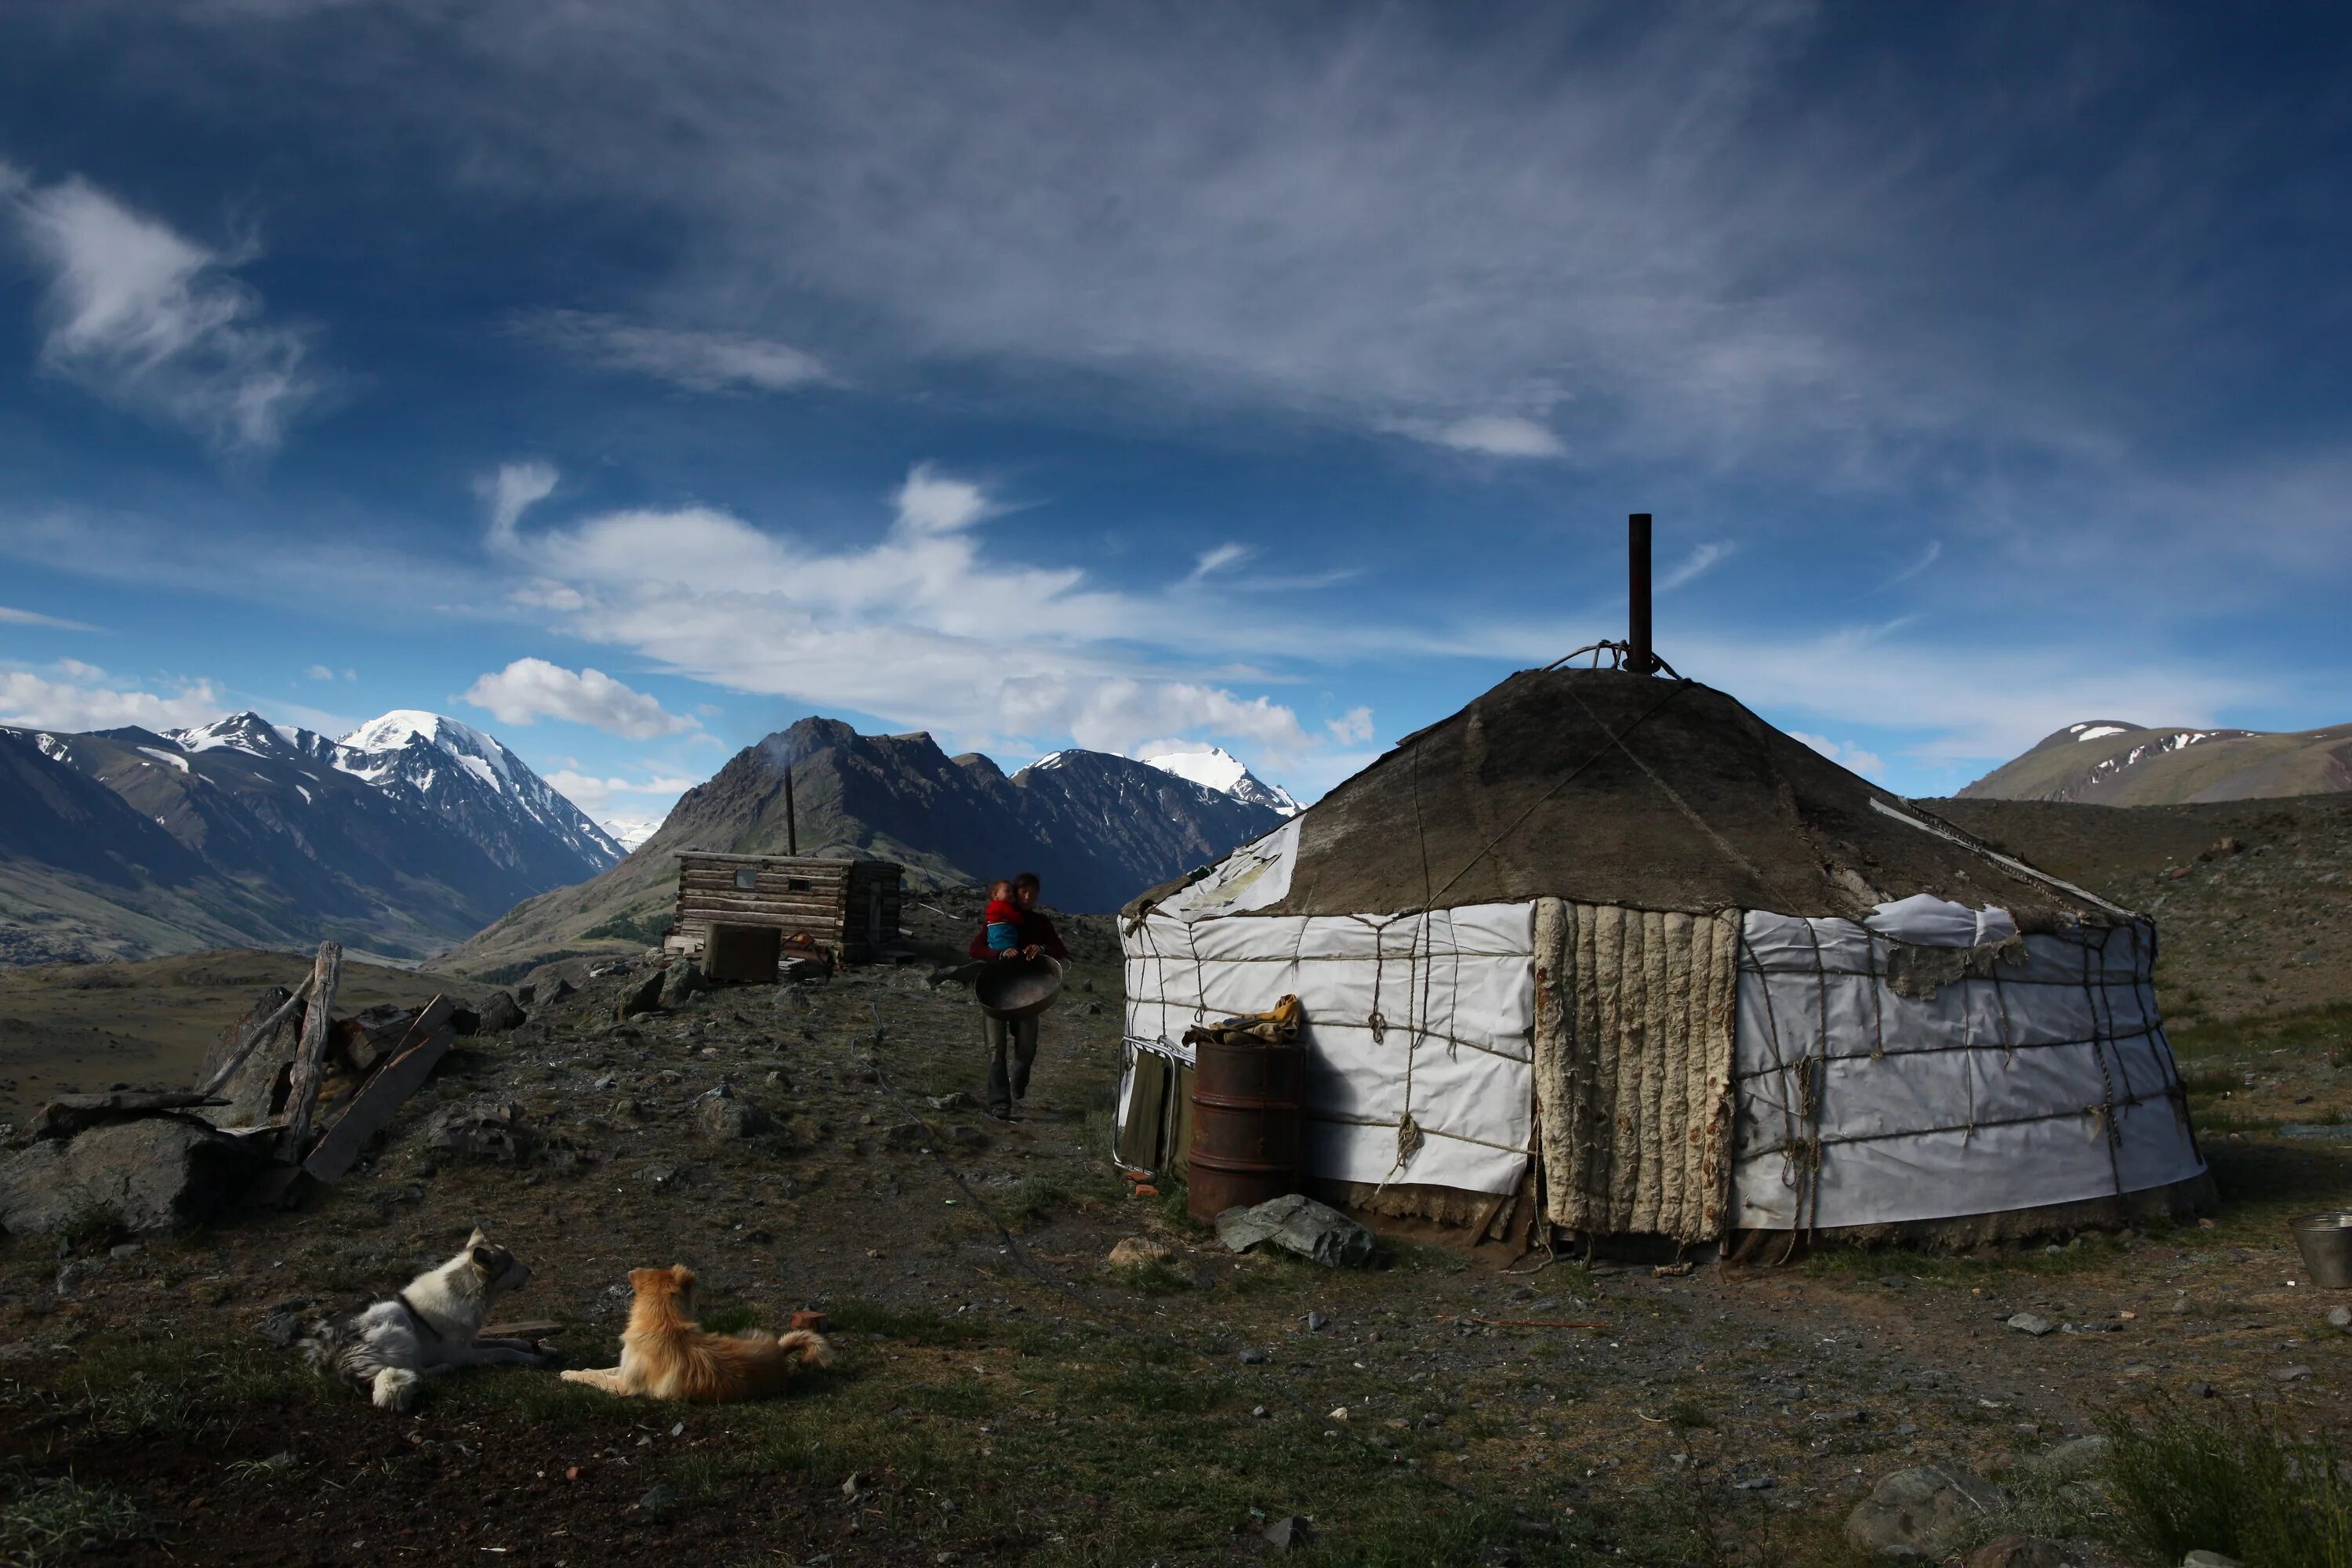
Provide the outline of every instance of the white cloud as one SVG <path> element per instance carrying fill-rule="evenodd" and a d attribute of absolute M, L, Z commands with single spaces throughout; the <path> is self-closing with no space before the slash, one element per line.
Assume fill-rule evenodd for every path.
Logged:
<path fill-rule="evenodd" d="M 464 693 L 463 700 L 491 712 L 506 724 L 529 725 L 542 716 L 581 723 L 631 739 L 648 739 L 697 729 L 697 721 L 667 713 L 655 698 L 633 689 L 592 668 L 576 672 L 540 658 L 527 658 L 513 661 L 502 670 L 482 676 Z"/>
<path fill-rule="evenodd" d="M 1075 567 L 1034 567 L 992 559 L 974 523 L 1002 509 L 980 483 L 917 465 L 893 496 L 894 520 L 882 537 L 864 546 L 819 548 L 711 508 L 611 512 L 529 536 L 528 555 L 542 576 L 530 599 L 574 636 L 625 647 L 669 670 L 733 689 L 877 715 L 889 722 L 940 730 L 961 744 L 1018 751 L 1029 741 L 1123 752 L 1150 735 L 1202 731 L 1293 754 L 1316 744 L 1287 705 L 1235 692 L 1190 668 L 1195 648 L 1230 658 L 1234 634 L 1189 614 L 1184 584 L 1156 599 L 1101 591 Z M 1284 647 L 1306 647 L 1312 631 L 1285 623 L 1256 631 Z"/>
<path fill-rule="evenodd" d="M 1419 421 L 1400 422 L 1399 428 L 1423 440 L 1453 449 L 1496 457 L 1532 458 L 1556 458 L 1564 455 L 1566 449 L 1555 433 L 1545 425 L 1520 416 L 1488 415 L 1470 416 L 1447 423 Z"/>
<path fill-rule="evenodd" d="M 306 668 L 306 677 L 311 680 L 329 681 L 335 679 L 335 671 L 330 668 L 320 664 L 314 664 Z"/>
<path fill-rule="evenodd" d="M 547 462 L 534 459 L 502 463 L 494 474 L 476 479 L 474 489 L 489 507 L 488 540 L 495 549 L 511 545 L 517 525 L 523 513 L 552 492 L 560 478 L 557 469 Z"/>
<path fill-rule="evenodd" d="M 674 800 L 698 781 L 690 778 L 658 775 L 640 781 L 585 774 L 570 768 L 562 768 L 543 774 L 550 784 L 589 815 L 601 818 L 617 796 L 626 795 L 652 799 Z"/>
<path fill-rule="evenodd" d="M 1358 706 L 1339 718 L 1327 721 L 1326 729 L 1340 745 L 1360 745 L 1370 740 L 1373 733 L 1372 713 L 1368 706 Z"/>
<path fill-rule="evenodd" d="M 896 494 L 897 528 L 908 536 L 938 535 L 959 531 L 992 514 L 996 510 L 978 483 L 940 476 L 929 463 L 915 465 Z"/>
<path fill-rule="evenodd" d="M 1213 547 L 1200 555 L 1190 576 L 1190 581 L 1198 582 L 1213 574 L 1247 560 L 1254 552 L 1249 546 L 1229 542 Z"/>
<path fill-rule="evenodd" d="M 0 605 L 0 625 L 22 625 L 64 630 L 90 632 L 101 629 L 88 624 L 5 605 Z M 0 165 L 0 170 L 5 170 L 5 165 Z"/>
<path fill-rule="evenodd" d="M 1883 778 L 1885 765 L 1877 754 L 1850 742 L 1841 742 L 1821 735 L 1792 730 L 1790 734 L 1825 757 L 1854 772 L 1874 780 Z"/>
<path fill-rule="evenodd" d="M 0 670 L 0 723 L 33 729 L 79 731 L 131 726 L 158 730 L 205 723 L 226 714 L 230 707 L 208 680 L 182 681 L 167 693 L 112 689 L 91 683 L 104 673 L 79 664 L 62 671 L 68 679 L 56 681 L 26 670 Z"/>
<path fill-rule="evenodd" d="M 553 309 L 532 313 L 519 320 L 516 329 L 530 338 L 593 363 L 648 374 L 692 390 L 716 392 L 743 389 L 770 392 L 785 391 L 833 379 L 816 357 L 781 341 L 740 333 L 689 331 L 646 325 L 611 315 Z"/>
<path fill-rule="evenodd" d="M 105 399 L 194 431 L 222 449 L 261 453 L 278 446 L 288 424 L 320 399 L 324 383 L 310 362 L 310 335 L 300 327 L 266 321 L 259 296 L 232 271 L 253 258 L 250 247 L 225 253 L 190 240 L 162 221 L 137 212 L 78 176 L 42 187 L 17 177 L 13 187 L 0 180 L 0 201 L 24 245 L 47 276 L 42 365 Z"/>
<path fill-rule="evenodd" d="M 1731 542 L 1715 542 L 1697 544 L 1685 558 L 1656 583 L 1655 591 L 1664 593 L 1681 587 L 1709 570 L 1732 552 L 1735 547 Z"/>

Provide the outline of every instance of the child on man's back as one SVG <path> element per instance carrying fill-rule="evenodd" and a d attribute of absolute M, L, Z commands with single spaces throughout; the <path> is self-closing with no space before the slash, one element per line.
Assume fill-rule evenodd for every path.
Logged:
<path fill-rule="evenodd" d="M 1010 952 L 1022 946 L 1023 912 L 1013 899 L 1013 888 L 1009 880 L 999 880 L 990 885 L 989 899 L 984 913 L 987 945 L 992 952 Z"/>

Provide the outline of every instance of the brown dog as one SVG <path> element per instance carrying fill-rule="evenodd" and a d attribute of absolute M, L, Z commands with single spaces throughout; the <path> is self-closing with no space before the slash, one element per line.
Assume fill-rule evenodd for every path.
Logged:
<path fill-rule="evenodd" d="M 692 1319 L 693 1273 L 681 1264 L 667 1268 L 638 1268 L 629 1273 L 634 1300 L 618 1366 L 608 1370 L 572 1369 L 562 1372 L 562 1380 L 592 1385 L 615 1394 L 680 1402 L 718 1403 L 764 1397 L 782 1391 L 792 1378 L 807 1367 L 830 1365 L 833 1352 L 822 1335 L 798 1329 L 780 1335 L 755 1329 L 731 1337 L 703 1332 Z"/>

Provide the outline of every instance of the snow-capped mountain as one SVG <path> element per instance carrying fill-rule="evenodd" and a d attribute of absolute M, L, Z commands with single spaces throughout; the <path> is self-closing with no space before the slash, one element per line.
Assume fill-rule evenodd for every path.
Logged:
<path fill-rule="evenodd" d="M 521 855 L 533 837 L 551 836 L 598 872 L 625 856 L 622 845 L 492 736 L 451 719 L 419 710 L 394 710 L 358 727 L 335 745 L 332 765 L 391 795 L 407 795 L 442 816 L 496 856 L 505 847 Z"/>
<path fill-rule="evenodd" d="M 664 820 L 660 818 L 615 816 L 609 816 L 601 824 L 625 852 L 633 853 L 658 831 Z"/>
<path fill-rule="evenodd" d="M 135 727 L 89 734 L 5 731 L 19 788 L 0 787 L 0 810 L 24 817 L 19 831 L 0 837 L 13 902 L 0 909 L 0 962 L 150 952 L 225 944 L 307 945 L 326 934 L 369 951 L 424 958 L 525 899 L 593 877 L 623 858 L 621 846 L 491 736 L 429 713 L 389 713 L 339 741 L 245 713 L 163 734 Z"/>
<path fill-rule="evenodd" d="M 1252 805 L 1264 805 L 1287 818 L 1304 809 L 1286 790 L 1260 780 L 1239 760 L 1219 747 L 1211 746 L 1202 750 L 1171 752 L 1142 758 L 1150 765 Z"/>

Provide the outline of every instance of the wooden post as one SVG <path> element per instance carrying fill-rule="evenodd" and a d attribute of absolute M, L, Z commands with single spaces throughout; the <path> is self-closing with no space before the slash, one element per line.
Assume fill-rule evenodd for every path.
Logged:
<path fill-rule="evenodd" d="M 216 1094 L 254 1050 L 265 1040 L 273 1037 L 312 987 L 316 978 L 315 966 L 312 975 L 305 978 L 289 997 L 268 1018 L 257 1024 L 212 1078 L 197 1089 L 198 1095 L 208 1096 Z"/>
<path fill-rule="evenodd" d="M 784 792 L 787 819 L 788 845 L 788 855 L 797 857 L 797 838 L 793 773 L 788 766 L 784 781 Z"/>
<path fill-rule="evenodd" d="M 323 1068 L 323 1057 L 338 984 L 342 951 L 339 943 L 326 940 L 318 948 L 310 990 L 310 1002 L 292 1066 L 286 1120 L 279 1143 L 279 1156 L 289 1163 L 299 1163 L 309 1142 Z"/>

